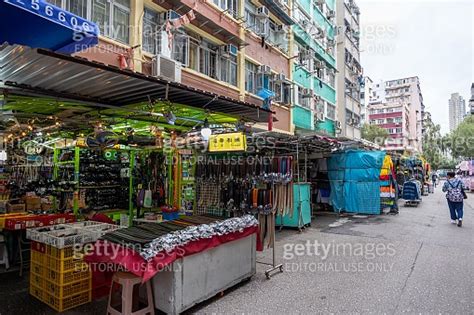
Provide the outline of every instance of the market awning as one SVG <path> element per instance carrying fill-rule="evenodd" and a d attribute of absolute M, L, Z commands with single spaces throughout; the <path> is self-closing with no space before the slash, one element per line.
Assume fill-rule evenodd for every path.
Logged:
<path fill-rule="evenodd" d="M 6 42 L 12 45 L 24 45 L 35 48 L 44 48 L 63 53 L 73 53 L 98 44 L 99 29 L 97 25 L 67 11 L 61 9 L 42 0 L 0 0 L 0 40 L 0 44 Z"/>
<path fill-rule="evenodd" d="M 270 111 L 248 103 L 194 88 L 185 85 L 138 73 L 128 70 L 123 70 L 100 63 L 57 53 L 42 49 L 33 49 L 22 46 L 13 46 L 3 45 L 0 49 L 0 88 L 14 89 L 17 94 L 25 93 L 41 95 L 82 102 L 120 106 L 135 104 L 149 100 L 154 100 L 186 105 L 232 116 L 255 122 L 267 122 Z"/>

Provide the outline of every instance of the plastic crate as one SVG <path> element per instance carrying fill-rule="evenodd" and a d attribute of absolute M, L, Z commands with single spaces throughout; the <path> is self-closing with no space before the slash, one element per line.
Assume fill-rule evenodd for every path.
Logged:
<path fill-rule="evenodd" d="M 36 274 L 32 272 L 30 272 L 30 288 L 32 284 L 33 285 L 38 288 L 43 288 L 44 282 L 45 282 L 42 276 Z"/>
<path fill-rule="evenodd" d="M 27 229 L 27 238 L 34 241 L 50 245 L 60 249 L 70 247 L 76 244 L 82 244 L 94 242 L 106 233 L 122 228 L 120 226 L 104 223 L 89 221 L 81 222 L 69 224 L 61 224 L 45 228 Z"/>
<path fill-rule="evenodd" d="M 46 254 L 33 250 L 31 250 L 30 253 L 31 258 L 31 262 L 33 262 L 39 265 L 44 266 L 46 265 L 47 259 L 48 258 Z"/>
<path fill-rule="evenodd" d="M 31 261 L 30 264 L 30 271 L 35 274 L 40 276 L 44 276 L 46 271 L 45 267 L 35 262 Z"/>
<path fill-rule="evenodd" d="M 61 286 L 48 281 L 44 281 L 43 286 L 44 291 L 48 294 L 60 299 L 63 299 L 81 292 L 90 291 L 91 289 L 91 278 L 86 279 L 75 282 L 65 285 Z"/>
<path fill-rule="evenodd" d="M 41 301 L 43 301 L 43 289 L 34 285 L 30 285 L 30 294 L 35 297 Z"/>
<path fill-rule="evenodd" d="M 62 273 L 73 270 L 80 270 L 83 266 L 83 259 L 70 258 L 64 259 L 57 259 L 53 257 L 47 256 L 45 261 L 44 266 L 50 270 L 55 271 Z"/>
<path fill-rule="evenodd" d="M 50 256 L 54 258 L 63 260 L 66 259 L 73 258 L 75 252 L 73 247 L 69 247 L 61 249 L 56 248 L 50 245 L 49 244 L 46 248 L 46 253 Z"/>
<path fill-rule="evenodd" d="M 62 299 L 46 293 L 46 292 L 43 293 L 43 297 L 42 301 L 57 311 L 60 312 L 76 307 L 83 304 L 89 303 L 91 300 L 91 291 L 87 290 Z"/>
<path fill-rule="evenodd" d="M 91 275 L 88 264 L 82 263 L 78 269 L 69 271 L 63 272 L 47 269 L 45 270 L 44 277 L 49 280 L 49 281 L 58 285 L 64 285 L 81 280 L 89 279 Z"/>

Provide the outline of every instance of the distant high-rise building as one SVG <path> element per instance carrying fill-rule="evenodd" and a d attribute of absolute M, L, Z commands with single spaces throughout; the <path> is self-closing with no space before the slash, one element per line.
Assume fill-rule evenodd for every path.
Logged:
<path fill-rule="evenodd" d="M 371 78 L 367 76 L 365 76 L 363 80 L 363 84 L 361 87 L 360 97 L 361 109 L 361 124 L 368 123 L 367 108 L 371 99 L 374 97 L 373 82 Z"/>
<path fill-rule="evenodd" d="M 449 100 L 449 121 L 450 131 L 456 129 L 458 125 L 462 122 L 466 114 L 466 108 L 465 101 L 462 96 L 461 97 L 459 93 L 453 93 L 452 95 L 451 93 L 451 97 Z"/>
<path fill-rule="evenodd" d="M 362 68 L 360 62 L 360 50 L 359 46 L 360 40 L 360 10 L 354 0 L 339 0 L 334 2 L 336 3 L 336 20 L 339 27 L 337 39 L 337 50 L 336 54 L 337 62 L 337 77 L 336 75 L 337 86 L 336 90 L 337 96 L 337 119 L 341 125 L 340 136 L 347 137 L 353 139 L 361 138 L 360 124 L 361 120 L 361 108 L 360 93 L 363 83 Z"/>
<path fill-rule="evenodd" d="M 422 152 L 423 121 L 425 113 L 425 107 L 421 91 L 419 77 L 411 77 L 387 81 L 381 81 L 373 85 L 373 91 L 369 101 L 367 113 L 368 117 L 367 121 L 371 124 L 377 125 L 387 130 L 390 136 L 390 138 L 385 147 L 386 150 L 391 150 L 415 152 Z"/>
<path fill-rule="evenodd" d="M 471 97 L 469 101 L 469 106 L 471 116 L 472 115 L 474 115 L 474 83 L 472 83 L 471 88 Z"/>

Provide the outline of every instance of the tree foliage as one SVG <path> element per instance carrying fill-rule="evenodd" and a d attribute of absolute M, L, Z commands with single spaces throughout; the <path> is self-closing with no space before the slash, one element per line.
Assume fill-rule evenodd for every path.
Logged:
<path fill-rule="evenodd" d="M 463 122 L 459 124 L 457 128 L 451 132 L 450 137 L 450 147 L 453 157 L 458 158 L 470 158 L 474 157 L 474 116 L 472 115 L 466 118 L 465 118 Z"/>
<path fill-rule="evenodd" d="M 366 140 L 382 145 L 383 145 L 385 141 L 388 137 L 389 135 L 387 130 L 376 125 L 371 125 L 366 123 L 362 126 L 361 131 L 361 137 Z"/>
<path fill-rule="evenodd" d="M 425 119 L 424 124 L 425 131 L 423 137 L 423 155 L 433 169 L 438 169 L 444 162 L 444 154 L 446 150 L 440 130 L 441 130 L 441 126 L 439 124 L 435 124 L 431 119 Z"/>

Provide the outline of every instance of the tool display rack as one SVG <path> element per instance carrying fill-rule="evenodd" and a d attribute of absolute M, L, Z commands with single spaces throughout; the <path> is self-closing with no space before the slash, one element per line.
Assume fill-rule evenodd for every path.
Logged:
<path fill-rule="evenodd" d="M 63 149 L 57 148 L 54 149 L 53 158 L 53 180 L 57 180 L 59 175 L 59 166 L 64 165 L 72 164 L 74 167 L 74 190 L 73 207 L 73 211 L 76 216 L 79 214 L 79 194 L 81 189 L 80 180 L 80 156 L 81 150 L 89 150 L 86 148 L 81 148 L 77 146 L 74 149 L 74 160 L 64 161 L 59 161 L 60 154 Z M 122 213 L 127 210 L 128 210 L 128 222 L 131 227 L 133 222 L 134 210 L 133 200 L 134 188 L 134 184 L 133 173 L 134 172 L 130 171 L 128 195 L 128 209 L 121 210 L 108 213 L 109 215 L 113 215 L 115 213 Z M 129 166 L 130 170 L 133 170 L 135 166 L 135 162 L 136 150 L 126 149 L 114 149 L 116 148 L 110 150 L 123 151 L 129 151 Z M 55 202 L 55 207 L 57 207 L 57 203 Z"/>

